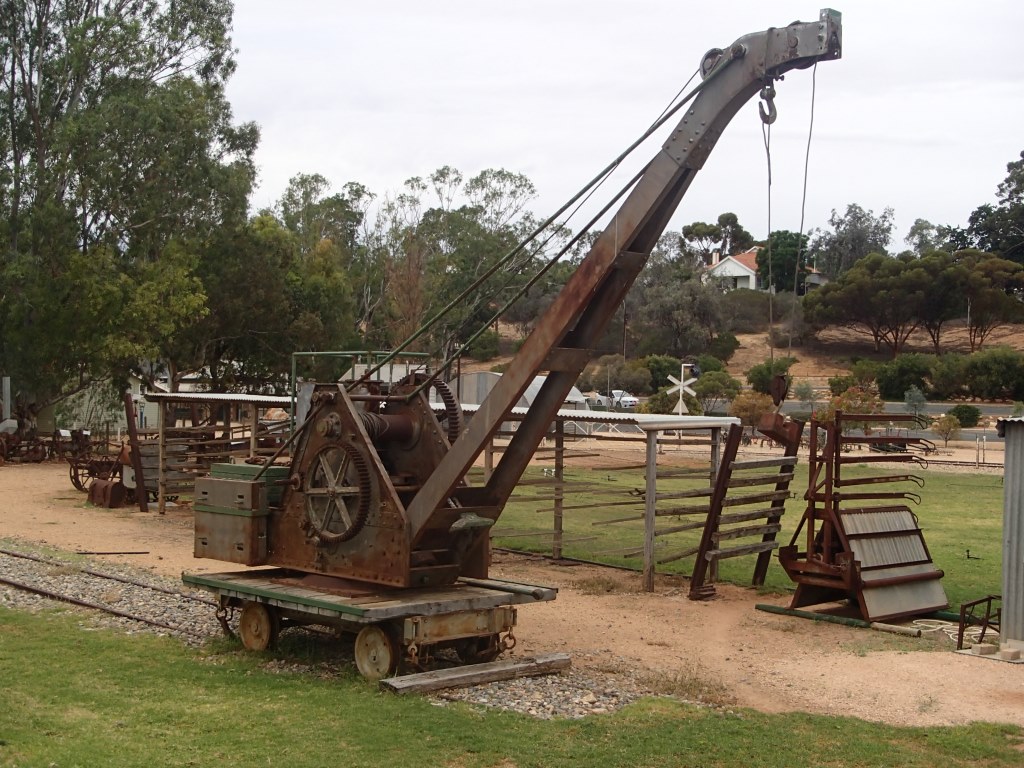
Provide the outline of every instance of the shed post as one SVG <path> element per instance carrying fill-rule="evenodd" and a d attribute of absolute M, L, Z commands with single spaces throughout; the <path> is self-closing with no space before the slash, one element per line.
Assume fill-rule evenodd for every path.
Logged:
<path fill-rule="evenodd" d="M 655 580 L 655 539 L 657 488 L 657 445 L 660 432 L 655 429 L 647 431 L 646 438 L 646 469 L 643 568 L 642 577 L 644 592 L 654 592 Z"/>
<path fill-rule="evenodd" d="M 554 477 L 555 481 L 554 496 L 552 558 L 559 561 L 563 555 L 563 522 L 564 506 L 563 495 L 565 446 L 564 439 L 565 420 L 561 418 L 556 418 L 554 423 L 555 433 L 555 456 Z"/>
<path fill-rule="evenodd" d="M 997 426 L 999 433 L 1005 438 L 1004 483 L 1002 610 L 1000 634 L 1002 647 L 1024 650 L 1024 419 L 1000 419 Z"/>

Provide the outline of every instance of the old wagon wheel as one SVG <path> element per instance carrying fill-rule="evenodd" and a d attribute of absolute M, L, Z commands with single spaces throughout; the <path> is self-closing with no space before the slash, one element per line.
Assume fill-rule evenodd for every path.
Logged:
<path fill-rule="evenodd" d="M 93 478 L 89 473 L 87 463 L 77 460 L 69 462 L 69 477 L 74 487 L 78 490 L 83 492 L 87 492 L 89 484 Z"/>
<path fill-rule="evenodd" d="M 332 443 L 321 448 L 315 455 L 305 476 L 304 490 L 306 502 L 307 522 L 319 544 L 333 544 L 349 540 L 357 535 L 365 523 L 370 510 L 372 494 L 372 482 L 367 462 L 357 448 L 347 443 Z"/>

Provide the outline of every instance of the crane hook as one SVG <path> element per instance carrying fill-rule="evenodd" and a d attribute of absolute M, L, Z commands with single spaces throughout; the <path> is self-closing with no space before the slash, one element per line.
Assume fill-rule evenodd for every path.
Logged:
<path fill-rule="evenodd" d="M 758 103 L 761 120 L 765 123 L 769 125 L 775 122 L 777 118 L 777 110 L 774 102 L 775 92 L 773 84 L 769 82 L 761 89 L 760 97 L 766 103 Z M 767 103 L 767 110 L 764 108 Z"/>

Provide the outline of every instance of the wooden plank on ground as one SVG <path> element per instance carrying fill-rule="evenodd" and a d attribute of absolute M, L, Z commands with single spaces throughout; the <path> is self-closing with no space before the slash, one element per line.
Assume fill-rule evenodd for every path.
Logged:
<path fill-rule="evenodd" d="M 520 660 L 502 660 L 486 663 L 426 672 L 381 680 L 379 684 L 381 689 L 398 694 L 415 693 L 423 693 L 452 688 L 463 687 L 503 680 L 551 674 L 571 667 L 571 659 L 567 653 L 553 653 Z"/>

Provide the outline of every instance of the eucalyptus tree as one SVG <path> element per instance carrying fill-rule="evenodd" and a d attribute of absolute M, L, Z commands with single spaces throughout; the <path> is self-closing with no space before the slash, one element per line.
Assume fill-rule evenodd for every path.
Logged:
<path fill-rule="evenodd" d="M 967 270 L 965 290 L 967 325 L 971 352 L 981 349 L 993 331 L 1010 323 L 1019 322 L 1024 318 L 1024 306 L 1021 301 L 1024 296 L 1024 267 L 1019 263 L 977 250 L 967 250 L 954 254 L 954 259 Z"/>
<path fill-rule="evenodd" d="M 0 103 L 0 227 L 5 246 L 0 259 L 0 280 L 22 290 L 6 292 L 0 302 L 0 319 L 5 331 L 0 346 L 0 369 L 14 379 L 22 401 L 40 406 L 59 399 L 97 379 L 123 376 L 145 358 L 154 358 L 177 331 L 208 312 L 202 286 L 194 275 L 202 242 L 221 226 L 243 225 L 254 172 L 251 158 L 259 137 L 255 125 L 234 125 L 223 87 L 234 68 L 229 34 L 232 6 L 227 0 L 108 0 L 0 0 Z"/>
<path fill-rule="evenodd" d="M 921 322 L 921 307 L 924 300 L 927 277 L 922 270 L 914 269 L 915 262 L 911 259 L 896 259 L 876 253 L 864 257 L 838 279 L 807 295 L 804 300 L 804 316 L 807 321 L 816 326 L 840 325 L 865 333 L 872 338 L 876 351 L 884 344 L 895 358 L 901 350 L 909 337 Z"/>
<path fill-rule="evenodd" d="M 810 253 L 813 265 L 831 279 L 835 279 L 851 268 L 857 261 L 871 253 L 887 254 L 893 226 L 893 209 L 887 208 L 878 216 L 856 204 L 849 204 L 842 216 L 833 210 L 829 220 L 831 231 L 817 230 L 810 246 Z"/>
<path fill-rule="evenodd" d="M 515 248 L 536 225 L 526 206 L 536 194 L 532 183 L 525 176 L 501 169 L 487 169 L 468 179 L 458 170 L 446 165 L 427 176 L 407 179 L 400 194 L 385 197 L 380 203 L 364 246 L 381 264 L 385 297 L 369 331 L 380 334 L 395 345 L 418 334 L 425 320 L 438 317 L 432 328 L 411 344 L 411 350 L 437 349 L 447 356 L 465 342 L 510 299 L 551 252 L 538 243 Z"/>
<path fill-rule="evenodd" d="M 968 230 L 976 247 L 1000 256 L 1005 259 L 1024 264 L 1024 151 L 1018 159 L 1007 164 L 1007 177 L 997 187 L 997 205 L 987 204 L 978 207 L 970 216 Z"/>
<path fill-rule="evenodd" d="M 768 288 L 774 287 L 776 292 L 802 293 L 805 277 L 809 270 L 806 265 L 808 236 L 788 231 L 782 230 L 771 233 L 769 240 L 770 248 L 767 244 L 758 250 L 757 257 L 758 276 L 760 284 Z"/>

